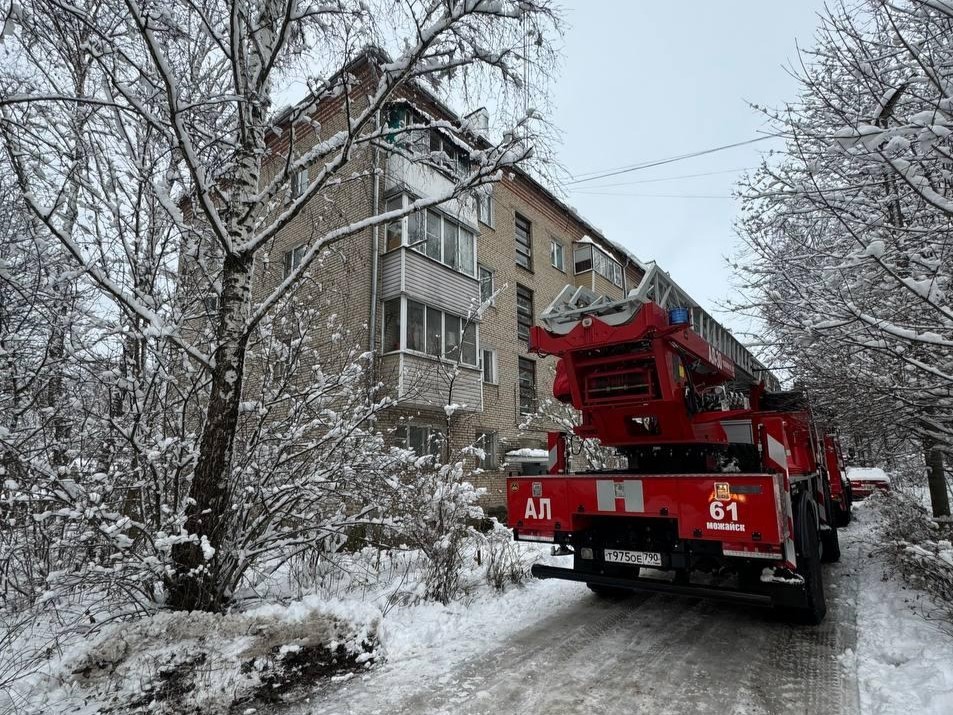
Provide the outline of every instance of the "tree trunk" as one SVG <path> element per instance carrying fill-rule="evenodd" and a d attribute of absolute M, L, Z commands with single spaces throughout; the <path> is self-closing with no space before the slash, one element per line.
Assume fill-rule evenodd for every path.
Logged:
<path fill-rule="evenodd" d="M 930 493 L 933 517 L 950 517 L 949 497 L 944 470 L 944 454 L 938 445 L 932 440 L 924 440 L 924 446 L 928 483 Z"/>
<path fill-rule="evenodd" d="M 231 489 L 230 472 L 240 404 L 247 339 L 245 327 L 251 303 L 251 282 L 253 257 L 245 255 L 226 255 L 223 268 L 223 286 L 210 395 L 197 463 L 189 491 L 185 527 L 186 532 L 197 540 L 178 544 L 172 550 L 175 572 L 169 585 L 168 605 L 177 610 L 221 610 L 230 596 L 230 584 L 221 582 L 219 569 L 223 560 L 220 552 L 230 533 L 232 511 L 230 507 Z M 206 561 L 200 541 L 204 537 L 217 552 Z"/>

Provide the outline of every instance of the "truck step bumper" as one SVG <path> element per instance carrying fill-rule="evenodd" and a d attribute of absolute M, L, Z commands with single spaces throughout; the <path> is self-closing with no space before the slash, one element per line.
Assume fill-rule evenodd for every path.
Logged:
<path fill-rule="evenodd" d="M 537 564 L 531 568 L 532 575 L 539 579 L 561 579 L 608 587 L 641 591 L 698 597 L 728 602 L 768 606 L 778 603 L 778 599 L 766 594 L 744 592 L 726 588 L 698 585 L 679 585 L 659 580 L 639 578 L 625 578 L 580 572 L 573 569 Z"/>

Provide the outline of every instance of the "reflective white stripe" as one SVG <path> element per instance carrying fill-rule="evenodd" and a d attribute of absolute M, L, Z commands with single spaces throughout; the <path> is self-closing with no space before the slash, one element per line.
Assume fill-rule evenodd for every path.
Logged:
<path fill-rule="evenodd" d="M 781 560 L 782 558 L 781 554 L 751 551 L 737 550 L 723 549 L 723 555 L 728 556 L 755 558 L 760 558 L 774 560 Z"/>
<path fill-rule="evenodd" d="M 522 534 L 517 532 L 517 540 L 522 541 L 545 542 L 554 542 L 554 536 L 544 536 L 528 535 Z"/>
<path fill-rule="evenodd" d="M 597 509 L 600 511 L 616 511 L 616 504 L 615 483 L 610 480 L 596 480 Z"/>
<path fill-rule="evenodd" d="M 783 444 L 770 434 L 767 434 L 767 440 L 768 455 L 770 459 L 783 469 L 787 469 L 788 464 L 786 451 Z"/>

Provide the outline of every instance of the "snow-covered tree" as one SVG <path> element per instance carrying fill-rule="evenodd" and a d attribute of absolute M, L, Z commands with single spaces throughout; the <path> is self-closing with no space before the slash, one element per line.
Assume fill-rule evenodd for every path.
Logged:
<path fill-rule="evenodd" d="M 872 0 L 833 8 L 823 16 L 815 50 L 805 53 L 799 74 L 801 95 L 782 111 L 766 112 L 788 143 L 779 160 L 768 159 L 742 188 L 744 203 L 740 229 L 749 251 L 744 273 L 752 306 L 764 321 L 779 364 L 789 368 L 794 379 L 811 390 L 837 423 L 846 424 L 858 436 L 919 442 L 926 454 L 935 514 L 949 515 L 942 456 L 953 444 L 953 307 L 949 300 L 953 265 L 953 185 L 950 172 L 953 122 L 953 12 L 946 4 L 913 0 L 891 4 Z"/>
<path fill-rule="evenodd" d="M 251 563 L 314 536 L 314 529 L 337 533 L 358 514 L 339 485 L 359 468 L 375 475 L 387 470 L 386 451 L 367 427 L 386 399 L 356 387 L 369 357 L 342 350 L 348 361 L 329 370 L 315 357 L 319 388 L 288 395 L 248 368 L 264 354 L 284 311 L 328 250 L 361 232 L 499 180 L 507 168 L 529 163 L 544 125 L 528 103 L 527 66 L 551 67 L 551 33 L 558 22 L 549 0 L 440 0 L 407 2 L 256 0 L 153 1 L 102 0 L 78 6 L 53 0 L 31 0 L 15 6 L 4 27 L 4 67 L 0 81 L 0 135 L 30 219 L 69 255 L 74 278 L 98 292 L 94 308 L 104 342 L 94 354 L 103 364 L 97 373 L 116 401 L 99 423 L 109 429 L 103 446 L 107 470 L 91 469 L 78 490 L 58 488 L 55 463 L 31 465 L 46 474 L 63 505 L 47 518 L 79 518 L 108 543 L 103 559 L 162 577 L 170 606 L 183 609 L 222 609 Z M 340 187 L 377 171 L 362 158 L 386 141 L 391 152 L 401 150 L 394 136 L 433 129 L 472 136 L 470 123 L 423 117 L 395 128 L 382 121 L 388 105 L 421 82 L 452 99 L 489 86 L 499 87 L 493 136 L 474 142 L 468 163 L 449 189 L 380 215 L 353 217 L 334 210 Z M 279 284 L 261 292 L 255 280 L 269 249 L 296 217 L 314 206 L 330 207 L 319 216 L 307 248 Z M 300 70 L 317 75 L 309 84 L 310 99 L 279 113 L 276 99 Z M 407 152 L 413 162 L 438 165 L 447 161 L 443 151 Z M 332 105 L 343 120 L 332 128 L 323 128 L 313 112 Z M 394 47 L 389 57 L 368 45 Z"/>

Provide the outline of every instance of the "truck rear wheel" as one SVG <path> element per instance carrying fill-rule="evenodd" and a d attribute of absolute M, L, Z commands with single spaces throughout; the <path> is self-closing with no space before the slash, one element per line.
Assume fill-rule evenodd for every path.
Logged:
<path fill-rule="evenodd" d="M 829 481 L 824 480 L 825 519 L 827 528 L 821 528 L 820 535 L 822 554 L 821 559 L 822 563 L 833 563 L 838 562 L 841 556 L 837 529 L 839 518 L 839 504 L 832 499 Z"/>
<path fill-rule="evenodd" d="M 850 507 L 849 503 L 844 506 L 838 505 L 835 510 L 835 520 L 838 527 L 845 527 L 850 523 L 851 517 Z M 845 502 L 846 500 L 846 494 L 845 496 Z"/>
<path fill-rule="evenodd" d="M 802 493 L 798 499 L 794 514 L 797 573 L 804 579 L 805 597 L 804 605 L 791 608 L 789 614 L 796 622 L 811 625 L 818 625 L 823 621 L 827 610 L 825 597 L 821 564 L 821 543 L 815 505 L 806 493 Z"/>

